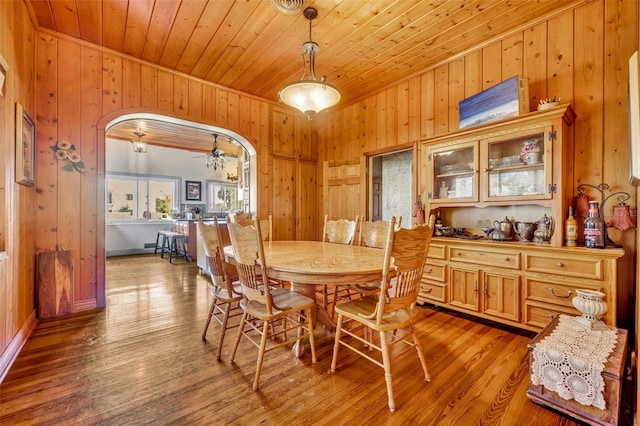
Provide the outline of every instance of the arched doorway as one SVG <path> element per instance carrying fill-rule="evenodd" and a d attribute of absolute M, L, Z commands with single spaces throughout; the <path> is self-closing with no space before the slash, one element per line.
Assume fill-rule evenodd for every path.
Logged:
<path fill-rule="evenodd" d="M 185 120 L 158 113 L 136 112 L 103 119 L 103 130 L 98 129 L 99 137 L 103 138 L 104 154 L 102 165 L 102 183 L 98 185 L 97 201 L 104 200 L 102 206 L 98 206 L 99 225 L 98 234 L 99 245 L 105 248 L 102 258 L 98 260 L 98 270 L 106 271 L 105 265 L 108 248 L 107 239 L 107 210 L 109 206 L 109 198 L 106 186 L 109 170 L 107 166 L 108 150 L 111 137 L 116 138 L 116 143 L 122 142 L 130 154 L 133 162 L 140 159 L 143 154 L 134 153 L 130 142 L 136 138 L 133 134 L 132 128 L 148 133 L 152 139 L 149 149 L 165 149 L 184 150 L 192 157 L 206 157 L 206 153 L 212 149 L 214 139 L 212 135 L 216 134 L 219 140 L 229 139 L 242 148 L 244 165 L 249 171 L 242 176 L 243 184 L 248 187 L 248 201 L 246 210 L 254 213 L 257 209 L 257 172 L 256 149 L 246 138 L 235 130 L 223 127 Z M 97 286 L 98 306 L 106 306 L 106 274 L 97 274 L 105 278 Z M 188 180 L 189 176 L 181 177 L 169 171 L 169 175 L 181 179 L 178 194 L 183 195 L 183 184 Z M 177 139 L 165 141 L 160 141 L 161 135 L 172 132 L 178 135 Z M 207 188 L 206 178 L 201 180 L 203 196 Z M 204 167 L 204 159 L 200 159 L 198 166 Z M 169 162 L 176 160 L 172 157 Z M 154 176 L 160 174 L 156 171 Z M 145 239 L 145 248 L 147 244 Z"/>

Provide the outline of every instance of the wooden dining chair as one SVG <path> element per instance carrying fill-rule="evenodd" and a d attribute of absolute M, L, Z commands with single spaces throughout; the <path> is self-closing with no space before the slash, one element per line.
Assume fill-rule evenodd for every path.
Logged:
<path fill-rule="evenodd" d="M 229 232 L 242 290 L 243 298 L 240 303 L 243 313 L 230 360 L 234 362 L 237 350 L 242 337 L 246 336 L 259 349 L 253 389 L 259 390 L 259 379 L 265 353 L 281 346 L 300 341 L 305 338 L 309 338 L 311 348 L 312 362 L 316 362 L 315 342 L 313 333 L 312 312 L 315 303 L 313 299 L 283 288 L 275 289 L 263 284 L 269 280 L 268 269 L 264 254 L 260 220 L 256 219 L 255 223 L 246 226 L 236 223 L 229 223 Z M 297 332 L 293 338 L 288 338 L 286 333 L 293 330 Z M 261 337 L 258 342 L 251 333 L 256 333 Z"/>
<path fill-rule="evenodd" d="M 328 215 L 324 215 L 323 234 L 322 241 L 326 242 L 349 245 L 354 245 L 358 231 L 360 220 L 360 216 L 356 215 L 355 220 L 340 219 L 330 220 Z M 329 290 L 327 284 L 323 284 L 319 288 L 316 293 L 320 298 L 322 302 L 322 307 L 327 310 L 329 303 Z M 348 299 L 350 296 L 349 292 L 343 288 L 338 289 L 337 285 L 334 289 L 334 296 L 331 303 L 335 305 L 338 297 Z"/>
<path fill-rule="evenodd" d="M 230 325 L 229 320 L 242 314 L 239 303 L 242 298 L 242 293 L 235 266 L 227 264 L 224 258 L 222 237 L 217 218 L 213 217 L 213 224 L 209 225 L 204 223 L 200 217 L 197 224 L 198 231 L 202 239 L 204 251 L 211 276 L 212 286 L 210 291 L 213 298 L 202 336 L 202 340 L 206 340 L 206 335 L 212 318 L 219 322 L 221 326 L 219 335 L 216 359 L 220 360 L 226 329 L 237 327 L 237 323 Z"/>
<path fill-rule="evenodd" d="M 372 248 L 385 249 L 386 245 L 389 225 L 389 221 L 379 221 L 361 221 L 359 229 L 358 240 L 359 245 Z M 379 281 L 365 285 L 359 285 L 351 287 L 351 289 L 362 294 L 369 294 L 378 292 L 380 287 Z M 394 228 L 396 231 L 401 228 L 402 216 L 398 216 L 398 218 Z"/>
<path fill-rule="evenodd" d="M 435 218 L 432 214 L 428 224 L 420 225 L 410 230 L 403 228 L 395 231 L 395 218 L 391 217 L 386 243 L 380 293 L 336 305 L 338 317 L 330 371 L 335 373 L 340 345 L 346 347 L 384 369 L 389 409 L 393 412 L 395 408 L 392 380 L 391 361 L 400 357 L 412 349 L 416 350 L 426 381 L 430 380 L 425 358 L 413 322 L 416 315 L 416 306 L 423 268 L 425 263 L 433 230 Z M 379 333 L 379 340 L 368 337 L 366 330 Z M 360 336 L 358 328 L 365 328 L 365 337 Z M 378 350 L 378 356 L 369 352 L 374 350 Z M 396 345 L 402 346 L 396 349 Z"/>

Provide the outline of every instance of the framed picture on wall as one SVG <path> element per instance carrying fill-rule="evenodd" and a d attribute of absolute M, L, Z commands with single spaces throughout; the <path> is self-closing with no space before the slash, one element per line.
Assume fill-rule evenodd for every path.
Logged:
<path fill-rule="evenodd" d="M 35 177 L 35 123 L 21 104 L 16 103 L 16 182 L 23 185 L 30 186 L 34 185 Z"/>
<path fill-rule="evenodd" d="M 201 195 L 201 182 L 197 181 L 186 181 L 186 193 L 185 197 L 186 201 L 201 201 L 202 196 Z"/>

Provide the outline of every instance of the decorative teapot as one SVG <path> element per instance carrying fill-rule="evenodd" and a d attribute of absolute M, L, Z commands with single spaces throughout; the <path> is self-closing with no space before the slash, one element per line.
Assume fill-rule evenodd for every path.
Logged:
<path fill-rule="evenodd" d="M 499 222 L 494 220 L 494 225 L 495 229 L 500 231 L 502 239 L 505 240 L 511 240 L 513 233 L 513 223 L 506 216 L 505 219 Z"/>
<path fill-rule="evenodd" d="M 552 218 L 544 214 L 543 218 L 537 222 L 537 228 L 534 234 L 533 241 L 539 243 L 549 243 L 554 231 L 554 223 Z"/>
<path fill-rule="evenodd" d="M 535 224 L 531 222 L 516 222 L 514 231 L 517 238 L 521 241 L 531 241 L 534 236 Z"/>

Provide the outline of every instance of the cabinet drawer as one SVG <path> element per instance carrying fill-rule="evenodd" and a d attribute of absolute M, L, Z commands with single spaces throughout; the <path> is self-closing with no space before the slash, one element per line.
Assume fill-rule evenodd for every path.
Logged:
<path fill-rule="evenodd" d="M 493 250 L 489 251 L 482 249 L 449 247 L 449 259 L 453 261 L 476 264 L 512 269 L 520 269 L 520 252 Z"/>
<path fill-rule="evenodd" d="M 585 257 L 573 257 L 563 256 L 561 259 L 556 256 L 546 256 L 537 254 L 535 255 L 525 255 L 525 269 L 528 271 L 547 273 L 577 277 L 597 279 L 601 280 L 603 277 L 603 264 L 604 260 Z"/>
<path fill-rule="evenodd" d="M 575 309 L 557 305 L 545 304 L 544 303 L 526 302 L 524 312 L 526 325 L 538 328 L 543 328 L 554 318 L 560 314 L 566 314 L 572 316 L 577 316 L 581 315 L 580 312 Z"/>
<path fill-rule="evenodd" d="M 429 247 L 428 254 L 428 258 L 444 260 L 446 251 L 445 250 L 445 246 L 431 243 Z"/>
<path fill-rule="evenodd" d="M 446 275 L 446 265 L 443 265 L 430 262 L 428 259 L 423 269 L 423 273 L 422 278 L 424 280 L 431 280 L 435 281 L 444 282 Z"/>
<path fill-rule="evenodd" d="M 572 300 L 576 295 L 576 285 L 561 283 L 553 281 L 548 281 L 536 279 L 525 278 L 525 296 L 527 300 L 531 300 L 573 307 Z M 588 288 L 594 290 L 602 291 L 602 288 L 594 288 L 593 286 L 581 284 L 579 288 Z"/>
<path fill-rule="evenodd" d="M 446 286 L 433 283 L 423 282 L 420 285 L 420 290 L 419 295 L 423 298 L 441 302 L 446 302 Z"/>

